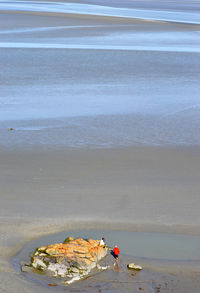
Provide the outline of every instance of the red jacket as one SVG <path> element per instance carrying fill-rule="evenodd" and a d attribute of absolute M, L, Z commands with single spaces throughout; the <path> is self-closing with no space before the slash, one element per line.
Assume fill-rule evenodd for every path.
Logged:
<path fill-rule="evenodd" d="M 118 247 L 115 247 L 113 250 L 113 251 L 115 255 L 119 255 L 120 251 Z"/>

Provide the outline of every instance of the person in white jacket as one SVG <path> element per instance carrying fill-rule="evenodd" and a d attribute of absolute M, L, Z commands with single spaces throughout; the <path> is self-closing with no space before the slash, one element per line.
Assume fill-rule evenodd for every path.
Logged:
<path fill-rule="evenodd" d="M 100 243 L 99 245 L 104 248 L 105 248 L 106 244 L 105 245 L 105 240 L 102 236 L 102 240 L 101 238 Z"/>

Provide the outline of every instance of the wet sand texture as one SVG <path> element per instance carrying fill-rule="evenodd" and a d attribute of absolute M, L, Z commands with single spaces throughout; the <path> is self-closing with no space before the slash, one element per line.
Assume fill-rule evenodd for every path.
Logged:
<path fill-rule="evenodd" d="M 29 240 L 47 233 L 53 233 L 64 230 L 76 228 L 82 228 L 123 229 L 135 231 L 153 231 L 198 234 L 199 221 L 198 212 L 199 169 L 199 149 L 165 149 L 133 148 L 122 150 L 60 151 L 29 152 L 23 151 L 14 153 L 8 152 L 1 152 L 1 236 L 1 276 L 5 292 L 15 292 L 20 290 L 22 281 L 19 273 L 15 272 L 8 260 Z M 29 285 L 28 281 L 23 280 L 23 286 L 30 292 L 36 291 L 37 285 Z M 122 287 L 113 284 L 107 285 L 115 292 Z M 180 275 L 175 267 L 175 278 L 179 279 Z M 182 285 L 177 287 L 177 292 L 182 292 Z M 192 292 L 197 292 L 195 287 L 191 287 Z M 162 279 L 167 275 L 163 273 Z"/>
<path fill-rule="evenodd" d="M 160 267 L 156 270 L 151 263 L 141 274 L 133 275 L 126 270 L 127 257 L 121 255 L 119 273 L 113 270 L 88 278 L 83 285 L 77 284 L 67 288 L 41 286 L 41 277 L 36 283 L 29 280 L 12 266 L 13 257 L 27 242 L 43 235 L 71 229 L 98 229 L 195 234 L 199 235 L 200 220 L 199 213 L 200 168 L 199 159 L 199 111 L 199 16 L 197 8 L 199 1 L 159 1 L 114 1 L 108 2 L 93 2 L 70 3 L 48 2 L 42 3 L 17 1 L 0 3 L 0 49 L 2 74 L 0 88 L 0 281 L 0 291 L 7 293 L 21 292 L 28 293 L 38 292 L 45 293 L 51 289 L 66 292 L 157 292 L 199 293 L 200 279 L 197 268 L 180 266 Z"/>
<path fill-rule="evenodd" d="M 1 64 L 4 73 L 0 89 L 1 93 L 0 100 L 1 105 L 0 112 L 0 142 L 2 146 L 13 148 L 24 146 L 48 145 L 52 146 L 83 147 L 108 147 L 129 146 L 137 144 L 150 145 L 199 145 L 200 139 L 199 130 L 199 89 L 199 25 L 195 24 L 152 21 L 137 19 L 128 19 L 120 17 L 67 14 L 28 12 L 2 11 L 0 21 L 1 28 L 0 33 L 1 40 L 0 44 Z M 7 132 L 10 127 L 14 128 L 18 132 Z"/>

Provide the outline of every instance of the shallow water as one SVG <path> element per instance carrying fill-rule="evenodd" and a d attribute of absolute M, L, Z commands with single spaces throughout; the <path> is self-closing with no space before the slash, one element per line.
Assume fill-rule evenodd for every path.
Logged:
<path fill-rule="evenodd" d="M 45 145 L 46 146 L 90 147 L 94 148 L 136 145 L 200 145 L 199 124 L 200 111 L 199 86 L 200 67 L 199 60 L 199 13 L 195 8 L 199 1 L 190 3 L 182 2 L 173 3 L 169 1 L 159 3 L 151 1 L 129 1 L 121 2 L 116 0 L 109 3 L 84 1 L 80 3 L 25 1 L 7 1 L 1 2 L 0 34 L 1 38 L 0 46 L 1 64 L 4 74 L 0 89 L 0 137 L 1 145 L 8 147 Z M 11 134 L 7 131 L 11 127 L 17 130 Z M 38 15 L 42 10 L 44 15 Z M 195 21 L 195 25 L 188 24 Z M 51 14 L 45 14 L 47 10 Z"/>
<path fill-rule="evenodd" d="M 4 10 L 29 11 L 45 12 L 68 13 L 93 15 L 110 16 L 139 19 L 156 20 L 169 21 L 174 22 L 196 24 L 200 24 L 198 12 L 186 12 L 154 10 L 148 9 L 147 11 L 142 9 L 135 9 L 132 7 L 127 8 L 117 7 L 113 7 L 87 4 L 87 5 L 79 3 L 50 2 L 44 2 L 36 1 L 38 2 L 27 1 L 11 1 L 7 2 L 0 3 L 0 9 Z"/>
<path fill-rule="evenodd" d="M 140 114 L 130 115 L 100 115 L 96 116 L 63 118 L 25 121 L 12 121 L 2 122 L 0 128 L 1 146 L 13 149 L 22 147 L 30 148 L 39 146 L 43 148 L 61 148 L 65 147 L 80 148 L 105 148 L 147 145 L 159 146 L 196 145 L 200 145 L 200 136 L 198 132 L 200 120 L 199 109 L 190 109 L 167 115 L 144 115 Z M 14 131 L 9 131 L 10 126 L 14 128 Z"/>
<path fill-rule="evenodd" d="M 186 275 L 183 282 L 183 278 L 180 285 L 180 280 L 177 274 L 177 267 L 187 267 L 188 271 L 197 266 L 200 259 L 200 254 L 199 250 L 200 244 L 200 236 L 194 236 L 171 234 L 151 233 L 147 233 L 120 231 L 94 230 L 74 230 L 46 236 L 45 236 L 28 243 L 13 259 L 14 268 L 20 272 L 22 263 L 29 263 L 31 255 L 36 247 L 56 243 L 62 242 L 67 236 L 72 235 L 75 237 L 92 238 L 99 239 L 104 236 L 108 245 L 112 247 L 117 244 L 120 249 L 119 266 L 114 265 L 115 261 L 110 255 L 101 261 L 103 266 L 108 266 L 108 270 L 102 271 L 95 269 L 85 279 L 75 282 L 71 285 L 65 285 L 62 278 L 55 278 L 30 272 L 21 274 L 21 278 L 25 277 L 30 281 L 43 286 L 42 290 L 52 284 L 54 285 L 54 290 L 72 292 L 97 292 L 102 292 L 105 290 L 108 292 L 138 292 L 138 290 L 147 290 L 144 292 L 170 292 L 177 286 L 177 292 L 187 292 L 180 288 L 185 288 L 191 282 Z M 142 266 L 143 270 L 139 272 L 127 269 L 127 264 L 133 262 Z M 194 285 L 189 285 L 192 292 L 197 292 Z M 158 287 L 163 290 L 156 291 Z M 184 281 L 187 283 L 184 286 Z"/>
<path fill-rule="evenodd" d="M 149 259 L 156 260 L 187 261 L 196 260 L 200 260 L 200 236 L 176 234 L 148 233 L 124 231 L 89 230 L 79 230 L 75 231 L 69 231 L 51 235 L 45 236 L 35 240 L 25 246 L 19 254 L 17 258 L 27 260 L 27 258 L 35 249 L 37 247 L 51 244 L 52 243 L 62 243 L 66 237 L 70 236 L 77 237 L 86 238 L 101 239 L 101 237 L 105 237 L 107 246 L 113 247 L 117 244 L 120 249 L 121 255 L 125 255 L 137 258 Z"/>
<path fill-rule="evenodd" d="M 0 45 L 1 67 L 0 98 L 0 148 L 20 149 L 20 153 L 2 153 L 1 168 L 2 175 L 1 208 L 1 289 L 6 292 L 49 292 L 48 282 L 43 282 L 43 288 L 29 282 L 22 274 L 11 267 L 10 258 L 26 240 L 49 231 L 58 231 L 59 223 L 66 228 L 71 227 L 70 220 L 77 220 L 77 210 L 80 223 L 90 215 L 92 221 L 102 221 L 102 210 L 106 221 L 123 220 L 125 229 L 128 222 L 142 224 L 140 231 L 146 231 L 145 223 L 159 225 L 159 232 L 163 227 L 168 231 L 188 231 L 197 234 L 199 223 L 199 179 L 198 151 L 183 152 L 182 147 L 174 155 L 169 151 L 159 154 L 159 148 L 156 153 L 124 149 L 124 153 L 106 150 L 106 156 L 102 158 L 97 150 L 87 155 L 84 150 L 82 155 L 58 152 L 47 153 L 47 148 L 99 148 L 138 145 L 200 145 L 199 125 L 200 121 L 199 78 L 200 74 L 199 43 L 199 0 L 190 1 L 114 0 L 80 0 L 79 3 L 63 3 L 32 1 L 2 1 L 0 5 Z M 190 236 L 153 234 L 139 234 L 99 231 L 97 238 L 104 236 L 111 246 L 117 243 L 121 249 L 119 273 L 113 269 L 103 272 L 69 288 L 63 288 L 63 292 L 104 292 L 113 293 L 138 292 L 143 289 L 147 292 L 199 293 L 199 238 Z M 27 245 L 13 261 L 19 270 L 19 262 L 23 257 L 27 261 L 34 248 L 44 242 L 63 241 L 67 233 L 35 240 Z M 134 261 L 144 266 L 144 270 L 134 277 L 126 268 L 127 263 Z M 34 155 L 30 153 L 24 156 L 24 147 L 36 149 L 45 148 L 44 153 Z M 37 230 L 37 220 L 49 225 Z M 151 272 L 160 264 L 161 274 Z M 188 277 L 188 267 L 195 269 Z M 43 275 L 36 280 L 41 284 Z M 166 272 L 166 263 L 171 269 Z M 172 265 L 177 268 L 172 272 Z"/>

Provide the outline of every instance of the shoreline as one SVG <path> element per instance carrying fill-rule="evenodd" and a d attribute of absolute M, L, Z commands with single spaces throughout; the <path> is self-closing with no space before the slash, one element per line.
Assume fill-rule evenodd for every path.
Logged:
<path fill-rule="evenodd" d="M 125 242 L 119 242 L 118 244 L 120 248 L 120 262 L 125 263 L 123 262 L 129 263 L 131 260 L 141 265 L 146 270 L 154 271 L 158 273 L 163 271 L 164 272 L 177 271 L 181 268 L 185 273 L 190 271 L 191 272 L 199 267 L 199 255 L 195 259 L 191 253 L 191 260 L 189 256 L 184 259 L 179 258 L 175 258 L 163 256 L 150 256 L 138 255 L 138 248 L 137 243 L 135 246 L 135 242 L 138 236 L 141 242 L 141 237 L 146 237 L 147 244 L 150 238 L 157 236 L 156 233 L 148 233 L 145 235 L 140 232 L 133 233 L 132 237 L 122 231 L 89 229 L 85 230 L 66 230 L 62 232 L 54 234 L 47 234 L 45 237 L 44 235 L 38 238 L 35 238 L 28 242 L 19 250 L 17 252 L 10 260 L 15 270 L 21 273 L 21 264 L 28 263 L 30 262 L 30 255 L 34 252 L 36 247 L 43 245 L 49 245 L 53 243 L 62 243 L 63 239 L 67 236 L 72 235 L 76 238 L 79 237 L 83 238 L 87 237 L 95 239 L 99 239 L 100 235 L 104 235 L 108 241 L 107 245 L 112 247 L 114 242 L 116 242 L 116 238 L 127 236 Z M 127 245 L 126 242 L 131 240 L 132 244 Z M 197 248 L 190 247 L 191 251 L 192 250 Z M 172 234 L 168 236 L 173 238 Z M 184 241 L 178 244 L 184 244 Z M 166 234 L 162 234 L 161 238 L 162 237 Z M 33 275 L 33 281 L 34 279 L 34 273 Z M 169 237 L 167 236 L 165 240 Z M 187 240 L 189 239 L 183 238 Z"/>
<path fill-rule="evenodd" d="M 23 256 L 27 254 L 27 251 L 31 252 L 30 248 L 30 244 L 37 243 L 38 245 L 41 238 L 27 243 L 23 247 L 10 261 L 15 271 L 18 272 L 19 277 L 33 286 L 38 286 L 44 292 L 45 288 L 48 288 L 47 284 L 51 283 L 56 284 L 56 290 L 63 290 L 69 292 L 75 288 L 83 289 L 84 287 L 87 292 L 94 292 L 96 286 L 107 287 L 109 281 L 109 284 L 113 284 L 118 283 L 116 288 L 109 292 L 121 292 L 121 290 L 125 290 L 125 284 L 132 284 L 133 287 L 140 285 L 139 289 L 146 287 L 149 291 L 151 287 L 161 288 L 165 287 L 164 292 L 171 292 L 175 284 L 177 284 L 177 292 L 187 292 L 186 287 L 190 288 L 191 292 L 198 292 L 199 276 L 198 270 L 199 266 L 199 260 L 183 260 L 185 261 L 178 260 L 156 259 L 152 259 L 121 254 L 119 264 L 119 270 L 115 272 L 115 268 L 111 268 L 103 274 L 102 272 L 98 272 L 95 270 L 91 273 L 89 278 L 90 282 L 90 286 L 88 287 L 88 282 L 87 278 L 78 282 L 76 282 L 69 286 L 64 286 L 62 278 L 58 280 L 46 276 L 42 276 L 32 273 L 25 274 L 21 272 L 21 268 L 20 264 L 28 261 L 27 257 Z M 131 260 L 143 266 L 143 270 L 139 274 L 127 269 L 126 266 Z M 43 242 L 46 237 L 43 236 Z M 135 277 L 130 279 L 130 276 Z M 116 279 L 116 274 L 117 272 L 117 281 Z M 106 265 L 107 261 L 105 261 Z M 144 284 L 148 283 L 148 285 Z"/>
<path fill-rule="evenodd" d="M 199 157 L 200 147 L 138 147 L 107 149 L 72 149 L 66 148 L 54 150 L 38 148 L 0 151 L 1 168 L 0 173 L 1 182 L 0 203 L 1 216 L 0 221 L 0 230 L 1 234 L 0 249 L 1 258 L 0 263 L 0 281 L 2 278 L 4 291 L 10 293 L 21 292 L 23 284 L 27 293 L 36 292 L 41 289 L 43 293 L 49 290 L 46 285 L 41 288 L 40 279 L 36 282 L 30 282 L 22 273 L 15 270 L 12 262 L 14 257 L 25 246 L 41 237 L 55 233 L 72 230 L 94 229 L 149 232 L 159 232 L 189 235 L 199 235 L 200 228 L 198 208 L 199 204 L 199 178 L 200 170 Z M 156 280 L 156 284 L 164 284 L 166 279 L 168 280 L 168 292 L 173 289 L 175 282 L 179 293 L 192 292 L 197 293 L 199 288 L 198 273 L 198 261 L 174 263 L 160 262 L 132 259 L 145 266 L 144 272 L 133 280 L 131 275 L 126 268 L 127 259 L 122 255 L 121 262 L 122 266 L 120 276 L 122 283 L 118 283 L 110 292 L 121 292 L 122 286 L 137 285 L 137 280 Z M 96 284 L 102 289 L 115 283 L 116 272 L 111 270 L 71 286 L 62 288 L 58 286 L 57 290 L 66 290 L 70 292 L 74 288 L 78 290 L 83 286 L 87 292 L 94 292 Z M 113 282 L 103 283 L 112 274 Z M 146 290 L 153 285 L 141 283 Z M 127 283 L 123 283 L 124 274 L 126 275 Z M 10 282 L 12 278 L 14 282 L 12 286 Z"/>
<path fill-rule="evenodd" d="M 27 241 L 39 236 L 68 230 L 89 228 L 93 229 L 120 230 L 144 232 L 159 232 L 192 235 L 199 235 L 200 220 L 198 216 L 199 164 L 199 147 L 181 147 L 176 148 L 162 147 L 128 147 L 128 148 L 81 150 L 60 149 L 56 150 L 32 150 L 0 151 L 2 187 L 1 194 L 1 224 L 2 235 L 6 235 L 5 244 L 12 240 L 12 231 L 17 230 L 24 245 Z M 17 236 L 15 246 L 19 241 Z M 177 207 L 180 201 L 182 206 Z"/>
<path fill-rule="evenodd" d="M 194 3 L 180 1 L 176 3 L 150 0 L 130 1 L 113 0 L 109 3 L 97 0 L 75 1 L 71 3 L 60 2 L 2 2 L 0 26 L 2 64 L 5 74 L 1 89 L 0 106 L 0 163 L 0 290 L 4 293 L 49 293 L 49 281 L 41 288 L 42 278 L 38 276 L 37 283 L 33 282 L 13 266 L 13 258 L 21 249 L 46 237 L 53 238 L 55 233 L 88 229 L 101 230 L 108 242 L 121 246 L 122 236 L 126 244 L 121 250 L 119 272 L 113 266 L 110 270 L 92 275 L 88 278 L 71 286 L 54 289 L 63 292 L 98 292 L 119 293 L 123 292 L 186 293 L 199 293 L 200 282 L 199 263 L 200 224 L 199 207 L 200 176 L 199 95 L 199 56 L 191 51 L 199 51 L 198 41 L 199 24 L 188 24 L 198 16 L 196 10 L 199 0 Z M 124 253 L 136 248 L 136 238 L 133 231 L 139 232 L 143 240 L 137 239 L 140 249 L 138 255 L 173 256 L 174 263 L 141 259 L 126 257 Z M 137 274 L 127 271 L 127 264 L 131 262 L 141 264 L 145 269 Z M 145 242 L 144 231 L 152 238 Z M 149 242 L 149 246 L 145 249 L 140 245 Z M 170 244 L 171 238 L 178 240 L 175 244 Z M 180 263 L 174 262 L 183 254 Z"/>

